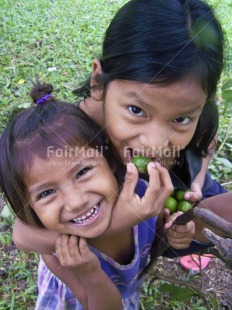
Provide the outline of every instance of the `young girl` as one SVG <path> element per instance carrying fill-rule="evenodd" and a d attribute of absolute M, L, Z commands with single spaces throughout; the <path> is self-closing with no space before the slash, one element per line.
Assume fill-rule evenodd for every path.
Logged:
<path fill-rule="evenodd" d="M 80 89 L 75 92 L 79 95 L 85 96 L 85 100 L 80 102 L 80 107 L 90 115 L 95 117 L 99 124 L 105 129 L 110 140 L 119 153 L 121 158 L 127 162 L 133 155 L 141 155 L 152 158 L 160 162 L 169 169 L 174 187 L 186 190 L 185 199 L 195 202 L 201 199 L 226 192 L 216 181 L 212 180 L 207 168 L 216 143 L 216 134 L 218 126 L 218 115 L 215 99 L 216 88 L 223 66 L 223 37 L 221 28 L 210 8 L 200 0 L 170 1 L 149 0 L 143 1 L 131 0 L 116 15 L 106 31 L 101 58 L 93 62 L 93 72 L 90 80 Z M 221 214 L 226 217 L 231 214 L 230 209 L 228 213 Z"/>
<path fill-rule="evenodd" d="M 165 168 L 153 162 L 148 167 L 150 177 L 148 190 L 143 182 L 138 180 L 137 170 L 131 163 L 125 178 L 125 183 L 121 194 L 118 199 L 118 187 L 121 183 L 122 171 L 117 179 L 112 172 L 117 164 L 117 171 L 124 168 L 110 152 L 101 129 L 81 110 L 76 106 L 56 100 L 52 95 L 52 85 L 37 83 L 30 94 L 37 106 L 27 109 L 15 118 L 4 132 L 0 141 L 0 186 L 16 215 L 27 224 L 35 227 L 46 228 L 59 234 L 56 241 L 56 255 L 43 255 L 39 269 L 39 293 L 36 309 L 121 309 L 123 304 L 124 309 L 136 309 L 140 298 L 138 290 L 142 283 L 137 277 L 146 264 L 152 243 L 155 237 L 157 216 L 162 208 L 165 200 L 171 193 L 172 187 L 168 172 Z M 182 228 L 184 237 L 182 241 L 188 245 L 192 238 L 194 226 L 190 223 Z M 167 238 L 182 238 L 181 234 L 173 237 L 172 230 L 167 229 Z M 59 281 L 45 265 L 44 260 L 51 270 L 64 282 Z M 148 217 L 140 224 L 133 227 L 134 223 Z M 70 287 L 71 291 L 64 283 Z"/>
<path fill-rule="evenodd" d="M 218 115 L 215 99 L 216 88 L 223 66 L 223 37 L 221 28 L 208 5 L 198 0 L 170 0 L 166 1 L 156 0 L 148 0 L 144 1 L 132 0 L 119 10 L 106 31 L 101 58 L 93 62 L 93 72 L 90 80 L 80 89 L 75 92 L 86 97 L 84 101 L 80 102 L 80 106 L 90 115 L 94 116 L 100 125 L 104 127 L 110 140 L 124 161 L 137 154 L 154 158 L 170 169 L 170 173 L 175 187 L 189 190 L 185 195 L 186 199 L 192 201 L 218 194 L 225 191 L 212 179 L 206 169 L 216 143 L 215 138 L 218 125 Z"/>

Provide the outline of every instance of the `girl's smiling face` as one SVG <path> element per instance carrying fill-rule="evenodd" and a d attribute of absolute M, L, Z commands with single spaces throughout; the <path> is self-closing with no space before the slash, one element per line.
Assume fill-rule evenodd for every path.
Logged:
<path fill-rule="evenodd" d="M 110 82 L 106 90 L 104 101 L 105 128 L 108 136 L 124 161 L 128 162 L 133 155 L 140 155 L 151 158 L 156 161 L 160 161 L 165 166 L 170 167 L 176 164 L 175 159 L 179 151 L 188 145 L 194 134 L 199 118 L 207 97 L 200 84 L 193 79 L 189 78 L 169 85 L 151 84 L 147 84 L 133 81 L 117 80 Z"/>
<path fill-rule="evenodd" d="M 46 228 L 60 233 L 81 236 L 85 238 L 94 238 L 99 236 L 108 228 L 111 218 L 114 204 L 117 198 L 118 188 L 117 182 L 106 160 L 101 153 L 93 149 L 86 149 L 79 157 L 62 152 L 57 153 L 56 151 L 46 159 L 38 157 L 35 158 L 32 165 L 25 178 L 25 182 L 28 190 L 29 203 Z"/>

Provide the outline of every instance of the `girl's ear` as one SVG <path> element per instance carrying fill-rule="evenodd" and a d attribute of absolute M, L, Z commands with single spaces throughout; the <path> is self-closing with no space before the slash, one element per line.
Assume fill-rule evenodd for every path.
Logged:
<path fill-rule="evenodd" d="M 91 98 L 92 98 L 97 101 L 101 101 L 103 96 L 103 90 L 98 84 L 96 81 L 95 77 L 102 74 L 101 64 L 99 60 L 100 59 L 94 59 L 92 66 L 92 73 L 90 81 L 90 85 L 91 91 L 90 89 L 91 94 Z"/>

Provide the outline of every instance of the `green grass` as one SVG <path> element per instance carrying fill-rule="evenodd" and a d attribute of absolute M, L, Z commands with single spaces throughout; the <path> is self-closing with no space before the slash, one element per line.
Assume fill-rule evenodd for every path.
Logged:
<path fill-rule="evenodd" d="M 8 105 L 11 109 L 16 107 L 26 107 L 29 103 L 28 92 L 31 87 L 30 79 L 34 79 L 37 74 L 43 80 L 47 80 L 51 82 L 56 86 L 56 90 L 66 98 L 72 98 L 71 89 L 90 72 L 92 59 L 100 54 L 103 32 L 117 8 L 122 5 L 123 1 L 112 2 L 108 1 L 86 1 L 84 5 L 82 0 L 70 1 L 58 1 L 36 0 L 34 1 L 4 1 L 1 3 L 0 14 L 1 18 L 0 23 L 0 51 L 1 49 L 0 65 L 1 77 L 0 84 L 3 95 L 1 101 L 1 107 L 9 113 Z M 22 85 L 18 84 L 20 80 L 26 80 Z"/>
<path fill-rule="evenodd" d="M 42 81 L 48 81 L 55 86 L 55 91 L 61 98 L 74 101 L 75 99 L 71 92 L 79 82 L 83 80 L 91 71 L 92 60 L 100 54 L 104 31 L 117 9 L 127 2 L 126 0 L 36 0 L 32 1 L 22 0 L 1 0 L 0 11 L 0 87 L 1 91 L 0 102 L 0 133 L 6 125 L 8 121 L 18 110 L 30 106 L 28 94 L 31 87 L 31 80 L 38 75 Z M 0 309 L 33 309 L 36 293 L 36 272 L 38 259 L 38 255 L 21 253 L 13 247 L 11 239 L 11 227 L 13 220 L 0 215 L 0 238 Z M 220 120 L 219 141 L 217 158 L 213 159 L 211 166 L 211 171 L 216 179 L 222 182 L 229 183 L 232 178 L 231 170 L 232 146 L 231 112 L 232 88 L 229 84 L 229 89 L 219 88 L 218 98 L 224 97 L 224 103 L 220 104 Z M 232 29 L 231 25 L 232 7 L 231 0 L 211 0 L 209 1 L 215 8 L 216 14 L 222 22 L 228 40 L 228 49 L 232 40 Z M 150 309 L 150 304 L 157 304 L 158 310 L 160 295 L 156 292 L 156 296 L 143 299 L 143 309 Z M 229 78 L 229 70 L 232 64 L 229 60 L 221 82 L 222 86 Z M 170 306 L 171 310 L 179 307 Z M 232 53 L 228 50 L 228 58 Z"/>

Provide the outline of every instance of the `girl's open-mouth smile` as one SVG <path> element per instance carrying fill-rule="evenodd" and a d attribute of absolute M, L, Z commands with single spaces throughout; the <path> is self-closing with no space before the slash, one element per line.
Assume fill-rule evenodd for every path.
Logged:
<path fill-rule="evenodd" d="M 84 225 L 88 223 L 92 220 L 96 218 L 98 216 L 100 208 L 100 203 L 97 204 L 93 207 L 85 214 L 83 216 L 75 218 L 71 220 L 72 223 L 80 225 Z"/>

